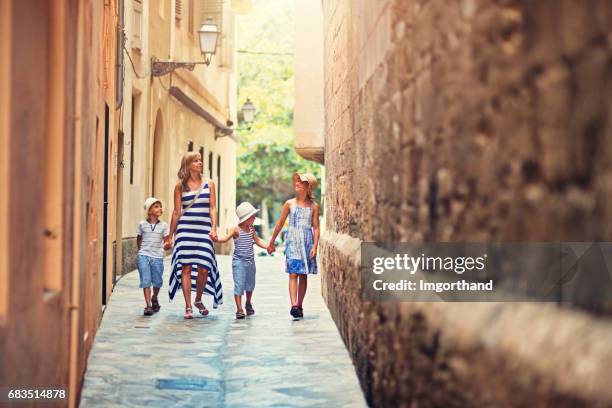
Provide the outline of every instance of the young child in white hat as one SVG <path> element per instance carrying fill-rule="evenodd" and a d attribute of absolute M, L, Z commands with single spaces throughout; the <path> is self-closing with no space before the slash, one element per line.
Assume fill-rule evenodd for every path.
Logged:
<path fill-rule="evenodd" d="M 163 212 L 161 200 L 154 197 L 150 197 L 145 200 L 144 207 L 147 214 L 147 218 L 139 222 L 137 230 L 137 244 L 138 248 L 137 265 L 140 277 L 140 288 L 143 289 L 146 306 L 144 310 L 144 315 L 149 316 L 161 309 L 158 300 L 158 294 L 163 282 L 163 274 L 164 240 L 168 237 L 169 231 L 169 227 L 167 223 L 159 220 Z M 153 296 L 151 296 L 151 286 L 153 286 Z"/>
<path fill-rule="evenodd" d="M 234 238 L 234 252 L 232 260 L 232 267 L 234 286 L 234 297 L 237 309 L 236 315 L 236 319 L 245 319 L 245 313 L 242 306 L 242 296 L 246 291 L 246 315 L 253 315 L 255 311 L 252 304 L 252 297 L 255 286 L 255 278 L 256 270 L 254 256 L 253 243 L 266 250 L 268 246 L 257 234 L 253 226 L 256 216 L 259 210 L 254 208 L 249 202 L 243 202 L 236 208 L 236 214 L 238 217 L 238 226 L 232 228 L 227 236 L 219 238 L 217 242 L 227 242 L 230 238 Z"/>

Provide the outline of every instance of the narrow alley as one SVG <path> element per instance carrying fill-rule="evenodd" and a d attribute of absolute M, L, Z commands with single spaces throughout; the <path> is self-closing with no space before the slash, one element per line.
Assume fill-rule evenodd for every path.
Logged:
<path fill-rule="evenodd" d="M 321 296 L 319 276 L 311 278 L 305 304 L 305 319 L 294 322 L 288 314 L 286 287 L 287 283 L 282 257 L 257 257 L 258 279 L 253 299 L 256 315 L 241 321 L 235 320 L 232 295 L 231 256 L 218 256 L 224 290 L 224 304 L 204 318 L 198 315 L 189 322 L 182 318 L 184 303 L 180 298 L 169 304 L 164 290 L 161 312 L 151 317 L 142 316 L 142 302 L 137 271 L 127 274 L 116 285 L 90 355 L 81 400 L 81 407 L 115 406 L 144 407 L 183 407 L 216 406 L 238 407 L 261 406 L 264 398 L 266 406 L 332 406 L 355 407 L 366 406 L 352 363 Z M 204 301 L 211 310 L 210 298 L 205 296 Z"/>
<path fill-rule="evenodd" d="M 0 0 L 0 251 L 0 407 L 375 407 L 555 407 L 612 407 L 612 283 L 612 148 L 612 0 Z M 169 265 L 166 259 L 159 314 L 142 316 L 152 287 L 160 286 L 159 266 L 172 252 L 177 275 L 190 265 L 194 281 L 208 269 L 210 292 L 219 289 L 213 257 L 219 264 L 224 304 L 214 311 L 211 297 L 203 299 L 211 315 L 190 320 L 179 288 L 173 303 L 168 303 Z M 275 256 L 257 256 L 256 315 L 237 321 L 232 288 L 252 287 L 252 245 Z M 303 320 L 297 321 L 304 292 L 295 285 L 289 296 L 287 271 L 293 283 L 316 271 L 308 283 Z M 232 254 L 244 257 L 233 269 Z"/>

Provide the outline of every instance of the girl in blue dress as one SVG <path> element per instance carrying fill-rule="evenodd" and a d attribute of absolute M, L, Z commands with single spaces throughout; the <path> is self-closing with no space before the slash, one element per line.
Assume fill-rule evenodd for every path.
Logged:
<path fill-rule="evenodd" d="M 289 275 L 289 294 L 291 302 L 290 314 L 296 319 L 303 317 L 303 302 L 306 292 L 308 274 L 317 274 L 317 264 L 316 259 L 319 236 L 319 208 L 313 199 L 313 191 L 317 184 L 317 180 L 315 176 L 309 173 L 301 174 L 295 173 L 293 178 L 296 197 L 286 201 L 282 209 L 281 217 L 277 222 L 267 250 L 271 253 L 275 250 L 274 243 L 285 222 L 286 218 L 289 217 L 289 224 L 285 241 L 286 271 Z"/>

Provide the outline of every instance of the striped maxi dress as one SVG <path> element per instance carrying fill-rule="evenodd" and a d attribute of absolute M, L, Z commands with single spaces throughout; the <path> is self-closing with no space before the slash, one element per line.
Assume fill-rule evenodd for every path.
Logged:
<path fill-rule="evenodd" d="M 181 280 L 182 266 L 187 263 L 192 265 L 191 279 L 192 283 L 192 291 L 196 291 L 197 267 L 203 268 L 209 271 L 204 293 L 212 295 L 214 300 L 213 307 L 217 308 L 223 302 L 221 281 L 219 274 L 212 240 L 209 235 L 212 225 L 210 215 L 210 190 L 207 182 L 190 208 L 185 210 L 194 198 L 197 191 L 187 191 L 182 193 L 182 201 L 183 213 L 177 224 L 171 263 L 171 271 L 169 285 L 169 297 L 171 302 L 181 287 Z"/>

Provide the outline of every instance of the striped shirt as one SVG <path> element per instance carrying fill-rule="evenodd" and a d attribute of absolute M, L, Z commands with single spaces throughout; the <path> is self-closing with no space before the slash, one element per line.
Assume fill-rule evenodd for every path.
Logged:
<path fill-rule="evenodd" d="M 164 258 L 163 242 L 163 238 L 169 234 L 169 227 L 167 223 L 159 220 L 157 224 L 150 224 L 147 220 L 143 220 L 138 224 L 137 235 L 142 237 L 141 245 L 138 254 L 156 258 Z"/>
<path fill-rule="evenodd" d="M 249 226 L 249 231 L 245 232 L 242 228 L 238 226 L 239 237 L 234 239 L 234 252 L 233 257 L 240 259 L 254 259 L 254 248 L 253 250 L 254 241 L 253 237 L 254 229 L 252 226 Z"/>

